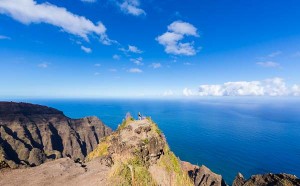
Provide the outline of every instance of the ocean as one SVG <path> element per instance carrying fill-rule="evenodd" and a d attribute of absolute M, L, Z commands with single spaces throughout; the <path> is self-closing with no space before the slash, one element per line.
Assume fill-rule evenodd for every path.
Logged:
<path fill-rule="evenodd" d="M 66 116 L 73 118 L 79 118 L 87 116 L 98 116 L 105 124 L 114 129 L 121 123 L 127 112 L 129 112 L 136 118 L 139 111 L 146 116 L 150 116 L 158 125 L 164 133 L 171 148 L 181 160 L 188 161 L 194 164 L 200 165 L 204 164 L 216 173 L 221 174 L 227 183 L 231 184 L 235 176 L 240 172 L 247 178 L 251 175 L 271 172 L 276 173 L 290 173 L 300 177 L 300 99 L 292 98 L 208 98 L 210 99 L 178 100 L 124 100 L 120 99 L 98 100 L 87 99 L 49 100 L 44 99 L 38 100 L 22 100 L 22 101 L 40 104 L 50 106 L 63 111 Z"/>

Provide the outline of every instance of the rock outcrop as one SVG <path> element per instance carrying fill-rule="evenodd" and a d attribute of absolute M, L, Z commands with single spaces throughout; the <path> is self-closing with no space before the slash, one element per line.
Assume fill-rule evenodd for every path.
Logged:
<path fill-rule="evenodd" d="M 232 185 L 233 186 L 300 186 L 300 179 L 298 179 L 295 175 L 285 174 L 273 174 L 269 173 L 269 174 L 258 175 L 254 175 L 249 178 L 251 179 L 245 180 L 242 174 L 240 173 L 238 173 Z"/>
<path fill-rule="evenodd" d="M 104 125 L 97 117 L 88 117 L 80 119 L 71 119 L 65 116 L 62 112 L 55 109 L 43 106 L 25 103 L 5 102 L 0 102 L 0 169 L 6 167 L 15 168 L 19 166 L 34 166 L 39 165 L 47 161 L 63 157 L 69 157 L 75 160 L 78 159 L 84 160 L 87 154 L 96 148 L 100 140 L 104 137 L 110 134 L 112 130 Z"/>
<path fill-rule="evenodd" d="M 96 158 L 100 158 L 103 163 L 111 167 L 108 175 L 109 185 L 159 185 L 163 186 L 176 185 L 186 185 L 184 186 L 194 185 L 191 179 L 185 171 L 181 168 L 180 161 L 170 149 L 163 134 L 151 119 L 138 120 L 138 121 L 129 118 L 122 123 L 114 133 L 102 140 L 97 148 L 87 156 L 87 162 L 92 161 Z"/>
<path fill-rule="evenodd" d="M 215 173 L 210 170 L 210 169 L 203 165 L 200 167 L 192 164 L 188 162 L 182 161 L 181 164 L 182 168 L 186 171 L 191 178 L 195 186 L 226 186 L 225 182 L 222 178 L 222 176 Z"/>

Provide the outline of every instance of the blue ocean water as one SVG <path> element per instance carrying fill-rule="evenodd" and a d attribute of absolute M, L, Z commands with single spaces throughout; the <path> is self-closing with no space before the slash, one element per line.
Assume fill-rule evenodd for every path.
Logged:
<path fill-rule="evenodd" d="M 196 164 L 200 165 L 204 164 L 216 173 L 221 174 L 227 183 L 231 184 L 237 173 L 241 172 L 245 177 L 249 177 L 250 175 L 270 172 L 279 173 L 283 172 L 293 174 L 300 176 L 300 99 L 262 99 L 247 98 L 239 99 L 231 99 L 226 99 L 177 100 L 24 100 L 22 101 L 41 104 L 53 107 L 63 111 L 66 115 L 72 118 L 77 118 L 94 115 L 99 117 L 104 123 L 115 130 L 128 111 L 135 115 L 139 112 L 151 117 L 157 123 L 164 133 L 171 148 L 180 159 Z"/>

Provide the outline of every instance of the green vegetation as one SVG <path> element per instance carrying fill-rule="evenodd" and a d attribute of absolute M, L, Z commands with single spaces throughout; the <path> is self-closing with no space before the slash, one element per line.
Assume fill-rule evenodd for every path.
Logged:
<path fill-rule="evenodd" d="M 151 124 L 151 129 L 160 135 L 164 133 L 159 129 L 159 128 L 156 123 L 154 123 L 151 118 L 152 117 L 148 117 L 146 118 Z"/>
<path fill-rule="evenodd" d="M 159 160 L 158 162 L 159 166 L 164 167 L 166 171 L 170 173 L 170 174 L 174 174 L 176 178 L 175 183 L 176 181 L 176 185 L 183 185 L 187 186 L 191 185 L 192 186 L 193 184 L 191 180 L 187 174 L 182 169 L 180 163 L 180 161 L 175 155 L 169 148 L 168 145 L 165 145 L 164 151 L 165 153 Z"/>
<path fill-rule="evenodd" d="M 101 141 L 100 143 L 95 150 L 94 150 L 90 153 L 88 155 L 86 159 L 87 161 L 91 161 L 93 159 L 97 157 L 99 157 L 103 156 L 108 155 L 108 143 L 105 141 Z"/>
<path fill-rule="evenodd" d="M 118 162 L 113 166 L 113 170 L 111 176 L 110 174 L 111 181 L 113 185 L 120 185 L 127 186 L 131 185 L 138 186 L 142 186 L 146 185 L 149 186 L 153 186 L 157 185 L 151 176 L 145 165 L 144 165 L 142 160 L 138 157 L 134 157 L 125 162 Z"/>
<path fill-rule="evenodd" d="M 150 139 L 147 138 L 143 139 L 143 143 L 146 144 L 150 143 L 149 142 L 149 140 Z"/>

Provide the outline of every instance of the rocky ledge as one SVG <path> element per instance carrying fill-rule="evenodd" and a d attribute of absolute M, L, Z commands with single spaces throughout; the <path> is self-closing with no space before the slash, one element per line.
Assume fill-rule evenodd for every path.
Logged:
<path fill-rule="evenodd" d="M 75 160 L 79 159 L 84 160 L 87 154 L 96 148 L 100 140 L 105 136 L 109 135 L 112 131 L 109 127 L 105 126 L 97 117 L 88 117 L 80 119 L 72 119 L 65 116 L 62 112 L 55 109 L 44 106 L 25 103 L 5 102 L 0 102 L 0 169 L 7 167 L 13 168 L 25 166 L 34 166 L 39 165 L 47 161 L 64 157 L 69 157 Z"/>

